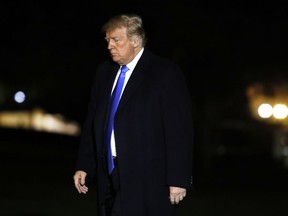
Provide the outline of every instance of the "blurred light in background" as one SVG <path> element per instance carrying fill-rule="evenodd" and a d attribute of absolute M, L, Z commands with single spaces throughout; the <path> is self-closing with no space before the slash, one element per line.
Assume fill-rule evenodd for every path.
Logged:
<path fill-rule="evenodd" d="M 28 129 L 33 130 L 53 133 L 66 134 L 64 135 L 78 136 L 80 133 L 80 128 L 77 122 L 73 121 L 66 120 L 63 115 L 57 114 L 50 114 L 41 109 L 35 109 L 31 111 L 4 111 L 0 112 L 0 127 L 13 128 Z"/>
<path fill-rule="evenodd" d="M 24 93 L 25 92 L 19 91 L 15 93 L 14 98 L 15 102 L 19 103 L 23 103 L 25 100 L 26 97 Z"/>
<path fill-rule="evenodd" d="M 287 112 L 287 106 L 284 104 L 276 104 L 273 108 L 273 116 L 277 119 L 284 119 L 286 118 L 288 113 L 287 114 L 288 110 Z"/>
<path fill-rule="evenodd" d="M 271 83 L 267 84 L 255 83 L 247 88 L 246 92 L 247 94 L 251 116 L 255 119 L 260 121 L 264 121 L 268 123 L 286 126 L 288 125 L 288 110 L 287 106 L 288 102 L 288 84 L 279 84 L 275 83 L 275 84 Z"/>
<path fill-rule="evenodd" d="M 274 137 L 273 148 L 273 152 L 274 158 L 282 161 L 287 168 L 288 168 L 288 110 L 287 106 L 288 102 L 288 83 L 271 83 L 261 83 L 257 82 L 246 88 L 247 97 L 248 99 L 251 117 L 258 121 L 262 121 L 273 126 L 271 127 L 271 131 Z"/>
<path fill-rule="evenodd" d="M 288 110 L 286 105 L 284 104 L 277 104 L 272 107 L 273 106 L 267 103 L 263 103 L 265 104 L 261 104 L 258 109 L 258 113 L 260 117 L 266 119 L 272 117 L 272 116 L 277 119 L 281 120 L 286 118 L 288 114 Z"/>
<path fill-rule="evenodd" d="M 261 118 L 267 118 L 271 117 L 273 113 L 273 109 L 271 105 L 266 103 L 262 104 L 261 104 L 258 109 L 258 113 Z"/>

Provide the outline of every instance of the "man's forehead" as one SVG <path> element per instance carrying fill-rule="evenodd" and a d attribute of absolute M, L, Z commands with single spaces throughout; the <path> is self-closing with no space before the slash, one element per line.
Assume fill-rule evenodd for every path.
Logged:
<path fill-rule="evenodd" d="M 113 37 L 117 37 L 121 36 L 126 35 L 126 28 L 123 27 L 120 27 L 106 31 L 106 37 L 113 38 Z"/>

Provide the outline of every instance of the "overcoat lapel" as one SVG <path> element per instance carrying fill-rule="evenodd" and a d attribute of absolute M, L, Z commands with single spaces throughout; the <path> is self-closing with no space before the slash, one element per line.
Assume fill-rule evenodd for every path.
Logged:
<path fill-rule="evenodd" d="M 105 130 L 106 129 L 108 118 L 110 106 L 110 101 L 111 93 L 114 81 L 116 77 L 119 66 L 117 65 L 113 65 L 111 69 L 110 75 L 107 80 L 107 85 L 106 83 L 104 97 L 106 102 L 105 102 L 104 106 L 107 107 L 106 110 L 104 126 Z"/>
<path fill-rule="evenodd" d="M 149 61 L 149 51 L 145 50 L 144 51 L 135 68 L 126 86 L 122 95 L 118 106 L 118 110 L 122 108 L 127 102 L 139 86 L 145 78 L 145 69 L 148 62 L 146 61 Z"/>
<path fill-rule="evenodd" d="M 106 99 L 107 97 L 109 102 L 110 100 L 110 98 L 113 85 L 115 79 L 117 74 L 117 72 L 119 68 L 119 66 L 117 65 L 113 65 L 112 68 L 111 72 L 109 73 L 111 73 L 109 77 L 108 82 L 106 86 L 105 95 Z"/>
<path fill-rule="evenodd" d="M 130 98 L 141 83 L 143 80 L 144 79 L 143 68 L 138 64 L 135 68 L 125 88 L 120 100 L 118 107 L 118 109 L 120 109 L 126 104 L 129 99 Z"/>

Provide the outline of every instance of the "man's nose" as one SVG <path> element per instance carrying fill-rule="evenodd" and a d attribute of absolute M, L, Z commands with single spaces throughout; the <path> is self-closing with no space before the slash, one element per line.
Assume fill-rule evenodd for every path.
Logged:
<path fill-rule="evenodd" d="M 107 47 L 109 49 L 113 48 L 114 44 L 113 46 L 113 42 L 109 41 Z"/>

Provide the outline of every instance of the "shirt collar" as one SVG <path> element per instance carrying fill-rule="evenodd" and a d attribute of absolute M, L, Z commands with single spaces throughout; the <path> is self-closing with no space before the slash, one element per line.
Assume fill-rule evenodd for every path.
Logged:
<path fill-rule="evenodd" d="M 138 53 L 132 61 L 126 65 L 129 69 L 131 71 L 133 71 L 136 66 L 136 65 L 143 53 L 144 49 L 144 46 Z"/>

